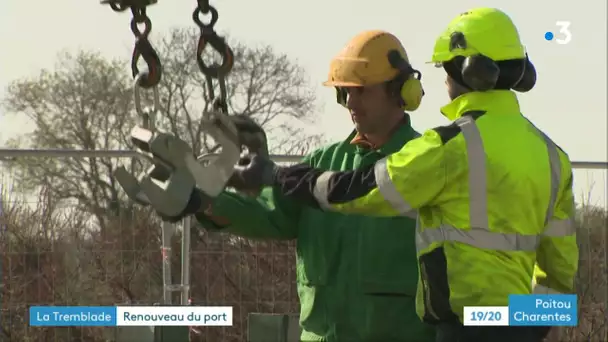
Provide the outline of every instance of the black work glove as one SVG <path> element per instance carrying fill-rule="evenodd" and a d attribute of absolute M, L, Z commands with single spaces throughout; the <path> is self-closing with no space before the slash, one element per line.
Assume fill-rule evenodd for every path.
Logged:
<path fill-rule="evenodd" d="M 230 117 L 231 121 L 233 122 L 237 129 L 240 145 L 246 146 L 250 154 L 254 154 L 264 156 L 268 156 L 269 154 L 267 143 L 267 137 L 263 128 L 254 121 L 250 116 L 242 115 L 235 115 Z"/>
<path fill-rule="evenodd" d="M 157 212 L 163 221 L 172 223 L 176 223 L 180 221 L 186 217 L 203 211 L 210 206 L 213 201 L 213 198 L 207 195 L 202 191 L 197 188 L 194 188 L 191 194 L 190 199 L 188 203 L 183 211 L 180 215 L 168 217 Z"/>
<path fill-rule="evenodd" d="M 230 116 L 230 118 L 237 130 L 240 145 L 246 146 L 250 153 L 254 153 L 261 156 L 269 156 L 266 133 L 263 128 L 250 117 L 242 114 Z M 177 216 L 169 217 L 159 214 L 162 220 L 168 222 L 175 223 L 190 215 L 204 212 L 214 202 L 212 198 L 199 189 L 194 188 L 190 197 L 190 200 L 182 213 Z M 247 182 L 241 175 L 233 176 L 226 185 L 243 192 L 253 195 L 258 193 L 264 185 L 250 185 L 255 183 Z M 251 160 L 248 156 L 244 156 L 239 162 L 240 166 L 249 164 Z M 245 176 L 249 176 L 248 172 Z"/>
<path fill-rule="evenodd" d="M 245 115 L 235 115 L 230 117 L 237 129 L 240 145 L 246 147 L 249 153 L 241 157 L 238 163 L 239 166 L 245 166 L 251 163 L 251 155 L 257 155 L 268 159 L 269 155 L 266 134 L 263 128 L 250 117 Z M 250 183 L 243 180 L 242 176 L 235 172 L 226 186 L 234 188 L 238 191 L 253 197 L 257 197 L 261 191 L 263 186 L 256 183 Z"/>
<path fill-rule="evenodd" d="M 266 186 L 271 186 L 275 184 L 276 174 L 280 167 L 275 164 L 269 157 L 251 154 L 242 157 L 238 164 L 235 168 L 234 173 L 228 185 L 234 188 L 238 191 L 252 194 L 251 193 L 252 189 L 261 189 Z"/>

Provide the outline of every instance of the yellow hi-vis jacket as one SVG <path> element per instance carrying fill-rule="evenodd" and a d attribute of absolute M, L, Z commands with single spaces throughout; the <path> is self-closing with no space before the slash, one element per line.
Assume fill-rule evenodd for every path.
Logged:
<path fill-rule="evenodd" d="M 418 210 L 417 249 L 420 265 L 420 279 L 417 298 L 418 313 L 426 322 L 462 321 L 463 306 L 508 306 L 508 295 L 553 292 L 571 294 L 578 262 L 578 252 L 574 222 L 575 207 L 573 198 L 571 164 L 567 154 L 521 114 L 515 93 L 503 90 L 486 92 L 474 92 L 462 95 L 443 108 L 442 112 L 454 123 L 427 131 L 424 135 L 407 143 L 401 150 L 380 160 L 374 165 L 347 172 L 324 172 L 305 165 L 297 165 L 277 171 L 275 183 L 285 194 L 325 210 L 381 216 L 411 215 L 413 210 Z M 535 265 L 547 275 L 533 284 Z"/>

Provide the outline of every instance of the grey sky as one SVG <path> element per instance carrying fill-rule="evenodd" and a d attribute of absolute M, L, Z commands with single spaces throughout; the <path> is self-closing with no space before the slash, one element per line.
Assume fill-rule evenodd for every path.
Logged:
<path fill-rule="evenodd" d="M 266 43 L 298 60 L 309 72 L 311 82 L 318 86 L 318 95 L 322 104 L 317 127 L 331 139 L 343 139 L 353 127 L 347 113 L 335 103 L 333 90 L 324 88 L 319 84 L 324 80 L 330 60 L 355 33 L 368 29 L 385 29 L 397 35 L 403 42 L 415 67 L 422 71 L 426 95 L 421 108 L 413 114 L 415 128 L 422 130 L 447 122 L 437 109 L 448 101 L 444 85 L 444 71 L 424 63 L 430 59 L 435 38 L 455 15 L 475 6 L 498 7 L 509 13 L 518 26 L 524 43 L 538 71 L 539 79 L 536 88 L 528 94 L 520 95 L 523 113 L 567 151 L 573 160 L 605 161 L 607 156 L 606 59 L 606 0 L 586 0 L 583 7 L 579 1 L 469 0 L 432 2 L 428 3 L 387 0 L 363 1 L 359 0 L 305 1 L 255 0 L 212 1 L 220 13 L 217 29 L 247 43 Z M 68 0 L 38 1 L 35 8 L 29 1 L 0 1 L 0 97 L 10 80 L 36 74 L 42 67 L 52 67 L 57 53 L 62 50 L 94 49 L 110 57 L 129 57 L 133 40 L 129 28 L 130 13 L 118 14 L 92 0 Z M 161 0 L 148 11 L 153 23 L 153 34 L 160 34 L 175 26 L 193 26 L 191 16 L 196 0 Z M 579 194 L 588 190 L 590 183 L 594 182 L 593 199 L 597 204 L 606 205 L 606 171 L 576 171 L 576 187 Z M 555 21 L 571 21 L 572 41 L 566 45 L 546 41 L 543 36 L 547 30 L 559 34 Z M 24 132 L 30 124 L 22 120 L 2 118 L 0 137 L 3 141 L 16 132 Z"/>

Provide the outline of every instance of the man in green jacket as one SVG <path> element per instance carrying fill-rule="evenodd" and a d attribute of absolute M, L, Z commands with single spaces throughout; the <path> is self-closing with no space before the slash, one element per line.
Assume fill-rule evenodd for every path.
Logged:
<path fill-rule="evenodd" d="M 415 220 L 411 218 L 372 218 L 363 216 L 336 214 L 309 208 L 282 197 L 272 188 L 265 188 L 257 198 L 226 192 L 211 201 L 198 201 L 197 219 L 206 229 L 225 232 L 252 239 L 297 240 L 297 284 L 301 307 L 300 322 L 303 331 L 300 341 L 357 342 L 419 342 L 434 341 L 435 335 L 433 328 L 421 322 L 415 312 L 415 302 L 418 274 L 414 235 Z M 405 143 L 419 135 L 411 126 L 409 115 L 403 112 L 417 110 L 423 95 L 419 72 L 410 66 L 406 52 L 396 36 L 382 31 L 368 31 L 357 35 L 331 63 L 328 81 L 324 85 L 335 87 L 339 103 L 348 108 L 356 128 L 345 140 L 317 150 L 306 157 L 305 161 L 315 167 L 333 171 L 351 170 L 376 161 L 399 150 Z"/>

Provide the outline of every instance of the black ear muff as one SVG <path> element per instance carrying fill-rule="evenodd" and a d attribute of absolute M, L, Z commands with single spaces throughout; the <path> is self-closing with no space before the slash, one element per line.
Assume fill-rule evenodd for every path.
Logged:
<path fill-rule="evenodd" d="M 522 74 L 519 80 L 515 84 L 512 89 L 518 92 L 527 92 L 531 90 L 535 85 L 537 78 L 537 74 L 534 66 L 527 55 L 523 62 L 524 66 L 522 70 Z"/>
<path fill-rule="evenodd" d="M 464 85 L 475 91 L 486 91 L 494 88 L 500 74 L 500 70 L 494 61 L 487 57 L 482 55 L 474 55 L 465 58 L 459 67 Z M 450 51 L 459 49 L 463 50 L 467 49 L 467 43 L 466 38 L 462 32 L 453 32 L 450 38 Z"/>
<path fill-rule="evenodd" d="M 465 58 L 461 68 L 462 79 L 472 90 L 479 91 L 487 91 L 495 88 L 498 79 L 501 71 L 494 61 L 487 57 L 482 55 L 476 55 Z"/>

